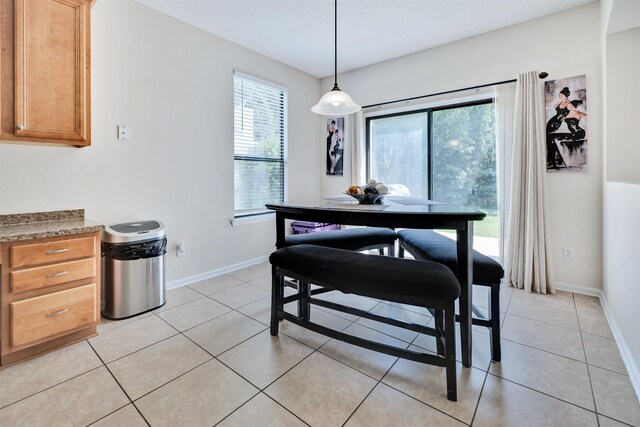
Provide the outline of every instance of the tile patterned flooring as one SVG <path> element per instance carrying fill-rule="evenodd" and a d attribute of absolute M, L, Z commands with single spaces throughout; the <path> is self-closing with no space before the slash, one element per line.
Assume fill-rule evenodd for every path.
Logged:
<path fill-rule="evenodd" d="M 487 329 L 474 327 L 474 367 L 467 369 L 458 364 L 458 402 L 447 401 L 443 368 L 424 365 L 354 347 L 284 322 L 279 337 L 269 336 L 270 277 L 268 264 L 261 264 L 170 291 L 166 305 L 150 313 L 122 321 L 104 321 L 99 327 L 99 336 L 16 365 L 0 370 L 0 426 L 260 426 L 535 426 L 640 426 L 640 407 L 597 298 L 564 292 L 543 296 L 503 287 L 501 294 L 503 362 L 491 364 Z M 319 323 L 363 337 L 419 350 L 435 350 L 434 338 L 314 307 L 311 317 Z M 431 322 L 431 315 L 424 309 L 334 293 L 323 297 L 416 322 Z M 474 288 L 474 302 L 486 308 L 487 289 Z"/>

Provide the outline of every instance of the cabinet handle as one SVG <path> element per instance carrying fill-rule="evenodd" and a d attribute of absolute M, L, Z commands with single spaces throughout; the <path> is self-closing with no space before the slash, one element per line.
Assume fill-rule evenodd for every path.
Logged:
<path fill-rule="evenodd" d="M 51 317 L 61 315 L 66 313 L 70 310 L 67 308 L 65 309 L 57 312 L 46 314 L 46 317 Z"/>
<path fill-rule="evenodd" d="M 69 273 L 68 271 L 62 271 L 64 272 L 54 273 L 50 274 L 46 276 L 47 278 L 51 278 L 63 276 Z"/>
<path fill-rule="evenodd" d="M 20 124 L 19 124 L 16 126 L 18 130 L 23 130 L 25 129 L 24 125 Z"/>
<path fill-rule="evenodd" d="M 46 254 L 54 254 L 67 252 L 68 250 L 66 247 L 65 249 L 51 250 L 47 251 Z"/>

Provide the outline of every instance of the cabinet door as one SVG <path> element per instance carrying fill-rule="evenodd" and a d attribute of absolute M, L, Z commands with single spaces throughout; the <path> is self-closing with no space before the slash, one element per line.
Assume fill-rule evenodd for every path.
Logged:
<path fill-rule="evenodd" d="M 72 141 L 74 145 L 89 145 L 90 125 L 89 63 L 90 32 L 89 23 L 90 3 L 86 0 L 16 0 L 15 7 L 15 120 L 16 124 L 15 135 L 27 137 L 49 138 Z"/>
<path fill-rule="evenodd" d="M 11 303 L 10 307 L 11 315 L 11 345 L 15 347 L 22 346 L 54 335 L 88 326 L 97 321 L 96 304 L 96 283 L 86 285 Z"/>

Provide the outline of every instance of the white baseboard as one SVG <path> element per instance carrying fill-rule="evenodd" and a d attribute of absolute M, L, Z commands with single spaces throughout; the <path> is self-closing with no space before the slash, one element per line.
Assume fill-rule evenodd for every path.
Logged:
<path fill-rule="evenodd" d="M 609 309 L 606 299 L 603 294 L 601 289 L 581 286 L 559 282 L 555 282 L 556 289 L 559 290 L 598 297 L 600 299 L 604 314 L 612 332 L 621 357 L 624 363 L 632 385 L 639 400 L 640 400 L 640 370 L 629 349 L 624 338 L 619 329 Z"/>
<path fill-rule="evenodd" d="M 605 296 L 600 294 L 600 299 L 604 313 L 614 337 L 622 359 L 624 363 L 632 385 L 635 391 L 639 401 L 640 401 L 640 370 L 637 363 L 634 359 L 609 309 Z"/>
<path fill-rule="evenodd" d="M 577 293 L 596 297 L 601 298 L 602 294 L 601 289 L 595 288 L 576 285 L 563 282 L 557 282 L 557 280 L 554 284 L 556 290 L 558 290 Z"/>
<path fill-rule="evenodd" d="M 264 262 L 268 260 L 268 255 L 260 257 L 223 267 L 217 269 L 169 282 L 166 285 L 167 290 L 175 289 L 186 285 L 224 274 Z"/>

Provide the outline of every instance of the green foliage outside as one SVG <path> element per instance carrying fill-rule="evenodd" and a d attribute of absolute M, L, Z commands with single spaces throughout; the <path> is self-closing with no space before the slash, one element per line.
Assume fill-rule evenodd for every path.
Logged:
<path fill-rule="evenodd" d="M 433 200 L 467 206 L 495 214 L 497 210 L 496 157 L 494 114 L 493 103 L 437 111 L 433 112 Z"/>
<path fill-rule="evenodd" d="M 479 236 L 495 238 L 499 238 L 499 217 L 495 215 L 487 215 L 484 220 L 474 222 L 474 235 Z"/>

